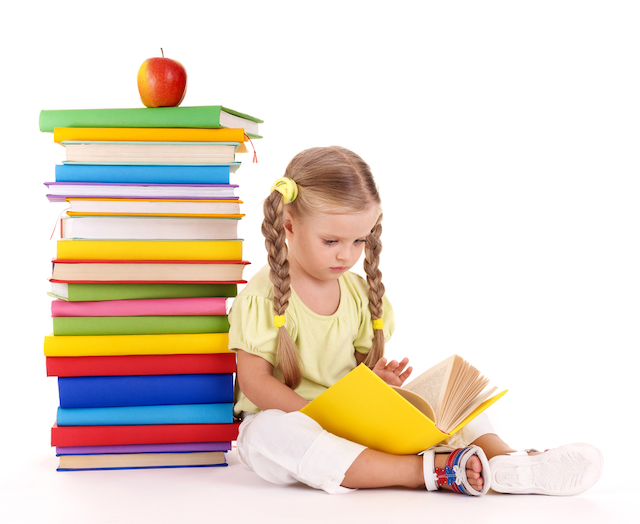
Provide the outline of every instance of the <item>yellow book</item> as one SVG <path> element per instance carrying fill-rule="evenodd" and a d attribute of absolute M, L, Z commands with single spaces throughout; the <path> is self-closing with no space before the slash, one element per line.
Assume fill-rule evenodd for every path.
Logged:
<path fill-rule="evenodd" d="M 168 240 L 164 241 L 148 240 L 58 240 L 57 245 L 57 259 L 64 260 L 242 260 L 242 240 L 199 240 L 195 241 L 185 240 Z"/>
<path fill-rule="evenodd" d="M 241 153 L 248 151 L 244 143 L 248 138 L 242 129 L 210 129 L 188 128 L 55 128 L 54 129 L 54 142 L 85 140 L 90 141 L 128 141 L 163 142 L 236 142 L 241 143 L 236 152 Z"/>
<path fill-rule="evenodd" d="M 45 336 L 44 347 L 44 354 L 48 357 L 103 356 L 126 355 L 196 354 L 228 353 L 228 333 L 205 333 L 201 334 L 134 335 L 73 336 L 57 336 L 51 335 Z"/>
<path fill-rule="evenodd" d="M 393 454 L 417 454 L 437 444 L 459 430 L 504 395 L 506 390 L 494 396 L 495 388 L 488 391 L 482 391 L 488 381 L 479 375 L 478 371 L 460 357 L 454 355 L 421 375 L 402 388 L 394 388 L 388 385 L 363 364 L 356 368 L 304 407 L 301 412 L 315 420 L 327 431 L 348 440 L 359 443 L 369 448 Z M 447 404 L 466 396 L 471 392 L 476 392 L 454 416 L 447 415 Z M 448 421 L 441 422 L 443 408 Z M 416 392 L 424 392 L 431 402 Z M 470 368 L 475 377 L 469 375 Z M 461 393 L 460 386 L 466 391 Z"/>

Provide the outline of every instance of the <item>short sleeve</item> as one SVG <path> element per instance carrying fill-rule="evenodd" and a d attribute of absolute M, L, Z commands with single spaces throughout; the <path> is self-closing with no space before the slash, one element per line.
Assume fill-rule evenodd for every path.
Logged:
<path fill-rule="evenodd" d="M 274 325 L 273 301 L 268 298 L 252 295 L 241 295 L 235 298 L 229 313 L 230 328 L 229 333 L 229 349 L 233 351 L 239 349 L 260 356 L 275 366 L 278 330 Z"/>

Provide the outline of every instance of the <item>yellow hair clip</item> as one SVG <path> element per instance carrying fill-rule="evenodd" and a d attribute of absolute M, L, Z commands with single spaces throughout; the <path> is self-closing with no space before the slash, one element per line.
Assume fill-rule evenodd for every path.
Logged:
<path fill-rule="evenodd" d="M 298 194 L 298 189 L 297 185 L 295 181 L 287 177 L 279 177 L 274 183 L 271 188 L 271 193 L 275 190 L 279 192 L 283 195 L 283 199 L 285 203 L 289 203 L 294 201 Z"/>
<path fill-rule="evenodd" d="M 377 319 L 374 319 L 372 323 L 373 325 L 373 329 L 376 330 L 382 330 L 384 327 L 384 320 L 381 318 Z"/>
<path fill-rule="evenodd" d="M 276 328 L 279 328 L 285 325 L 286 320 L 286 316 L 284 315 L 277 315 L 275 316 L 274 317 L 274 324 Z"/>

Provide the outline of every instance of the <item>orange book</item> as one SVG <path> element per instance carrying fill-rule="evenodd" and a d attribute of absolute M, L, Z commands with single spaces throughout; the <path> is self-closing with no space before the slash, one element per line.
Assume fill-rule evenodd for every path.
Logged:
<path fill-rule="evenodd" d="M 161 142 L 237 142 L 241 144 L 237 150 L 238 154 L 248 151 L 244 143 L 248 138 L 243 129 L 168 128 L 115 128 L 58 127 L 54 129 L 54 142 L 86 140 L 91 141 L 128 141 Z"/>

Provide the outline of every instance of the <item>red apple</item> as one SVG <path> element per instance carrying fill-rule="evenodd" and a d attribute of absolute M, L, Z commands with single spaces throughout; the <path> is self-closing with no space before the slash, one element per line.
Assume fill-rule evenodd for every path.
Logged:
<path fill-rule="evenodd" d="M 138 87 L 143 104 L 147 107 L 171 107 L 178 106 L 182 101 L 186 92 L 187 77 L 185 69 L 179 61 L 168 58 L 163 57 L 156 57 L 145 60 L 139 70 L 137 78 Z"/>

